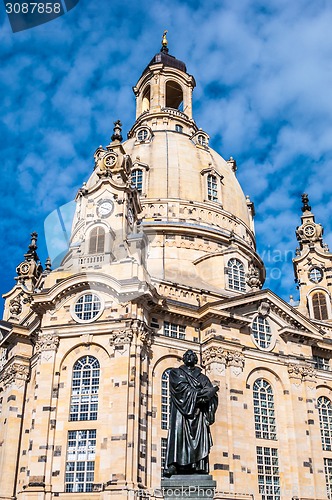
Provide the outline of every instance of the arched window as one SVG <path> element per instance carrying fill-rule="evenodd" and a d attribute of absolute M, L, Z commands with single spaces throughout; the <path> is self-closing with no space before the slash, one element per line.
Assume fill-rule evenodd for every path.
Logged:
<path fill-rule="evenodd" d="M 218 201 L 218 189 L 217 178 L 215 175 L 209 174 L 207 177 L 207 188 L 208 200 L 213 201 Z"/>
<path fill-rule="evenodd" d="M 312 295 L 312 301 L 313 315 L 315 319 L 322 320 L 328 319 L 328 314 L 326 298 L 326 294 L 322 292 L 317 292 Z"/>
<path fill-rule="evenodd" d="M 258 316 L 253 320 L 252 327 L 252 332 L 254 340 L 258 346 L 262 349 L 269 349 L 271 345 L 272 338 L 272 334 L 270 325 L 268 320 L 262 316 Z"/>
<path fill-rule="evenodd" d="M 169 380 L 169 376 L 170 368 L 163 372 L 162 376 L 161 385 L 161 428 L 167 430 L 169 426 L 170 404 Z"/>
<path fill-rule="evenodd" d="M 100 376 L 100 366 L 98 360 L 92 356 L 88 355 L 77 360 L 73 368 L 72 387 L 70 410 L 70 421 L 97 420 L 98 402 L 99 378 Z"/>
<path fill-rule="evenodd" d="M 166 86 L 166 107 L 168 107 L 181 110 L 182 112 L 183 104 L 183 92 L 181 87 L 177 82 L 173 81 L 167 81 Z"/>
<path fill-rule="evenodd" d="M 254 408 L 255 430 L 256 438 L 261 438 L 265 439 L 276 440 L 276 424 L 273 393 L 271 385 L 265 379 L 257 379 L 253 386 L 253 400 Z"/>
<path fill-rule="evenodd" d="M 90 234 L 89 245 L 89 254 L 103 253 L 104 252 L 105 242 L 105 232 L 104 228 L 98 226 L 94 228 L 93 228 Z"/>
<path fill-rule="evenodd" d="M 150 108 L 150 85 L 148 85 L 144 91 L 142 98 L 142 113 L 149 110 Z"/>
<path fill-rule="evenodd" d="M 197 138 L 197 140 L 198 144 L 204 146 L 208 146 L 208 142 L 206 136 L 202 134 L 199 134 Z"/>
<path fill-rule="evenodd" d="M 246 291 L 245 274 L 244 267 L 241 261 L 235 258 L 229 260 L 228 265 L 228 284 L 229 288 L 240 291 Z"/>
<path fill-rule="evenodd" d="M 131 181 L 133 186 L 135 186 L 139 193 L 142 193 L 143 185 L 143 172 L 141 169 L 135 168 L 137 169 L 133 169 L 131 175 Z"/>
<path fill-rule="evenodd" d="M 332 451 L 332 407 L 331 400 L 324 396 L 318 397 L 317 403 L 319 415 L 320 429 L 321 433 L 322 449 L 328 451 Z"/>

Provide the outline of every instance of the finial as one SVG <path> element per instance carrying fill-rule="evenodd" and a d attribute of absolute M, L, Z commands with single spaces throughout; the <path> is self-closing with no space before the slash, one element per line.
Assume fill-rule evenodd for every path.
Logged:
<path fill-rule="evenodd" d="M 168 30 L 164 30 L 162 40 L 162 45 L 161 52 L 169 53 L 168 52 L 168 41 L 166 37 Z"/>
<path fill-rule="evenodd" d="M 37 246 L 37 240 L 38 236 L 37 232 L 32 232 L 31 235 L 31 241 L 28 247 L 28 251 L 27 252 L 24 256 L 27 261 L 29 261 L 33 259 L 36 261 L 40 260 L 39 259 L 37 254 L 36 251 L 38 247 Z"/>
<path fill-rule="evenodd" d="M 121 132 L 122 132 L 122 124 L 120 120 L 118 120 L 114 122 L 114 132 L 111 138 L 112 141 L 117 141 L 121 142 L 123 139 Z"/>
<path fill-rule="evenodd" d="M 52 269 L 51 268 L 51 261 L 50 257 L 47 257 L 46 261 L 45 262 L 45 267 L 44 274 L 48 274 L 50 273 Z"/>
<path fill-rule="evenodd" d="M 311 206 L 309 204 L 309 198 L 307 193 L 305 193 L 301 195 L 303 205 L 301 209 L 303 211 L 301 212 L 311 211 Z"/>

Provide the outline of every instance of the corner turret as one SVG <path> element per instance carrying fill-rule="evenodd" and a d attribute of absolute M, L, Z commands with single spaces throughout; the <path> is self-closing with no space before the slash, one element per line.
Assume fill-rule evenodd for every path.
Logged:
<path fill-rule="evenodd" d="M 296 255 L 293 261 L 295 277 L 295 281 L 298 285 L 300 292 L 300 296 L 299 311 L 315 320 L 332 320 L 331 296 L 332 288 L 332 256 L 327 245 L 323 240 L 323 234 L 324 230 L 322 225 L 315 222 L 315 217 L 311 210 L 308 194 L 302 194 L 302 214 L 301 218 L 302 224 L 296 230 L 296 236 L 300 246 L 296 250 Z"/>

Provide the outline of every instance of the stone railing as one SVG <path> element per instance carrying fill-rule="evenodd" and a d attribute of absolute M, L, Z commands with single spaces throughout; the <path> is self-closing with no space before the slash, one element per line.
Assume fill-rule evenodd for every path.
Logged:
<path fill-rule="evenodd" d="M 173 108 L 166 107 L 161 109 L 162 112 L 166 112 L 175 116 L 177 116 L 185 119 L 188 120 L 188 116 L 184 113 L 178 110 Z"/>
<path fill-rule="evenodd" d="M 217 207 L 207 207 L 200 203 L 191 204 L 186 202 L 156 200 L 155 202 L 141 200 L 143 208 L 143 221 L 149 219 L 159 219 L 162 221 L 183 221 L 188 223 L 211 226 L 232 231 L 237 235 L 243 238 L 246 242 L 252 246 L 254 245 L 254 236 L 250 229 L 239 219 Z"/>
<path fill-rule="evenodd" d="M 79 259 L 79 263 L 82 265 L 91 264 L 95 264 L 102 263 L 104 260 L 104 255 L 100 254 L 102 255 L 95 255 L 91 256 L 83 257 Z"/>

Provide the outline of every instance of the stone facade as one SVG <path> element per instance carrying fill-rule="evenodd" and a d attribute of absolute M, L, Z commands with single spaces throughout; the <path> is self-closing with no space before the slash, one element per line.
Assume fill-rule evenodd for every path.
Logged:
<path fill-rule="evenodd" d="M 209 147 L 207 133 L 198 128 L 192 116 L 192 92 L 196 82 L 182 62 L 169 55 L 165 42 L 161 51 L 152 59 L 134 88 L 137 101 L 137 117 L 126 142 L 122 141 L 120 122 L 116 122 L 110 145 L 96 149 L 94 171 L 77 194 L 70 246 L 60 265 L 51 272 L 49 260 L 43 272 L 37 253 L 37 237 L 34 232 L 25 260 L 17 267 L 16 285 L 7 294 L 0 338 L 0 383 L 1 387 L 0 440 L 0 500 L 99 499 L 146 496 L 159 499 L 168 416 L 167 369 L 179 365 L 183 354 L 189 347 L 197 352 L 201 366 L 219 388 L 219 406 L 212 432 L 214 443 L 210 457 L 210 472 L 216 483 L 216 499 L 328 499 L 327 485 L 332 485 L 332 375 L 331 282 L 332 257 L 322 239 L 322 227 L 316 222 L 304 195 L 302 224 L 296 232 L 300 244 L 293 263 L 300 290 L 300 304 L 288 304 L 263 286 L 265 274 L 263 262 L 256 252 L 252 202 L 244 196 L 236 178 L 236 160 L 225 160 Z"/>

